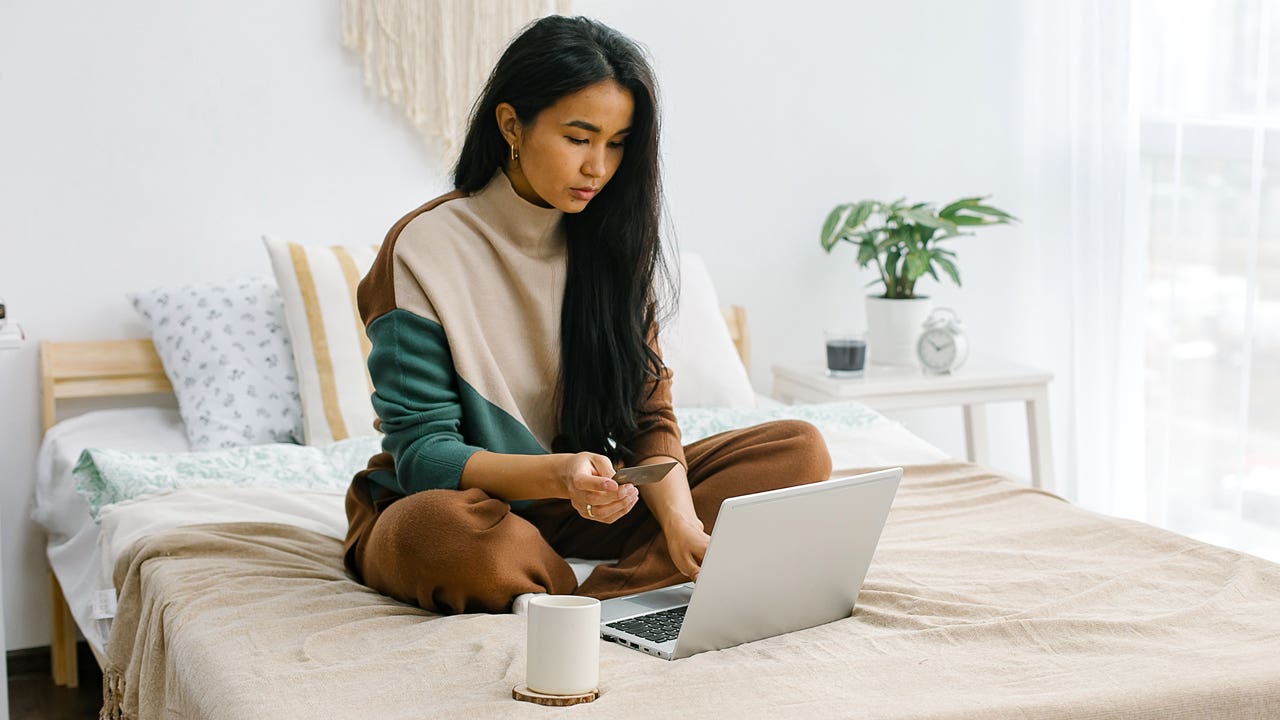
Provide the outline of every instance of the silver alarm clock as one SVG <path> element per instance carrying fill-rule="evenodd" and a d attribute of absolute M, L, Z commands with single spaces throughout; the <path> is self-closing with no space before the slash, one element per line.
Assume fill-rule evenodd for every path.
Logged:
<path fill-rule="evenodd" d="M 949 373 L 963 365 L 968 355 L 968 341 L 961 322 L 955 311 L 949 308 L 939 308 L 934 310 L 924 322 L 924 329 L 917 342 L 917 355 L 921 364 L 927 372 L 942 374 Z"/>

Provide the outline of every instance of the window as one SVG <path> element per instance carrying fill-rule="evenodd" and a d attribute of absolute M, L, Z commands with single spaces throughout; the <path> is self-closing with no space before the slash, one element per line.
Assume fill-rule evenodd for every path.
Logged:
<path fill-rule="evenodd" d="M 1214 2 L 1137 1 L 1132 26 L 1140 141 L 1148 255 L 1146 286 L 1146 470 L 1151 521 L 1192 536 L 1280 561 L 1280 0 L 1229 0 Z"/>

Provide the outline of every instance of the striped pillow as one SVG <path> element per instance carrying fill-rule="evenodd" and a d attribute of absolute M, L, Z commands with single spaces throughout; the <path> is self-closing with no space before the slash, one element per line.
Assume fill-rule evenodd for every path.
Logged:
<path fill-rule="evenodd" d="M 356 436 L 377 434 L 373 424 L 376 416 L 371 403 L 372 386 L 367 367 L 370 344 L 358 311 L 356 296 L 357 286 L 372 264 L 378 250 L 378 246 L 306 246 L 263 236 L 282 298 L 296 367 L 304 422 L 305 442 L 309 445 L 322 445 Z"/>

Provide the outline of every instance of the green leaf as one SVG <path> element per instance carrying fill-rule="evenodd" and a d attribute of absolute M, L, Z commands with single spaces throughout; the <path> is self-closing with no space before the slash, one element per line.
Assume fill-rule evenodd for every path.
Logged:
<path fill-rule="evenodd" d="M 887 254 L 884 266 L 884 271 L 886 282 L 889 292 L 888 296 L 892 297 L 898 278 L 899 272 L 897 267 L 901 256 L 899 251 L 895 248 L 890 250 Z"/>
<path fill-rule="evenodd" d="M 943 228 L 947 223 L 933 216 L 933 214 L 927 210 L 913 208 L 904 210 L 900 213 L 906 218 L 920 225 L 932 228 Z"/>
<path fill-rule="evenodd" d="M 949 218 L 962 208 L 971 207 L 978 204 L 988 196 L 973 196 L 959 199 L 943 208 L 938 214 L 941 217 L 945 217 Z"/>
<path fill-rule="evenodd" d="M 1005 221 L 1015 221 L 1018 219 L 1004 211 L 993 207 L 981 205 L 976 205 L 968 209 L 972 212 L 994 216 L 1000 218 Z"/>
<path fill-rule="evenodd" d="M 901 252 L 901 247 L 905 241 L 903 236 L 903 232 L 899 229 L 885 232 L 883 238 L 878 241 L 877 247 L 880 252 L 884 252 L 891 248 L 897 247 Z"/>
<path fill-rule="evenodd" d="M 828 215 L 823 225 L 820 238 L 823 249 L 829 253 L 835 245 L 840 236 L 836 229 L 840 226 L 840 221 L 842 217 L 853 205 L 852 204 L 846 204 L 837 205 Z"/>
<path fill-rule="evenodd" d="M 864 238 L 859 244 L 858 262 L 861 267 L 867 266 L 877 255 L 877 249 L 874 241 Z"/>
<path fill-rule="evenodd" d="M 1001 221 L 972 215 L 961 215 L 957 214 L 951 218 L 956 225 L 969 226 L 997 224 Z"/>
<path fill-rule="evenodd" d="M 844 228 L 845 232 L 852 232 L 857 229 L 865 223 L 872 213 L 875 205 L 874 201 L 863 201 L 853 205 L 849 213 L 844 222 Z"/>
<path fill-rule="evenodd" d="M 908 282 L 913 282 L 919 277 L 925 273 L 929 264 L 929 253 L 921 251 L 912 251 L 906 256 L 905 269 L 905 277 Z"/>
<path fill-rule="evenodd" d="M 934 260 L 958 286 L 962 284 L 957 269 L 951 260 L 940 255 L 934 258 Z"/>
<path fill-rule="evenodd" d="M 918 232 L 919 230 L 918 226 L 912 225 L 904 227 L 903 240 L 905 247 L 908 252 L 918 250 L 919 244 Z"/>

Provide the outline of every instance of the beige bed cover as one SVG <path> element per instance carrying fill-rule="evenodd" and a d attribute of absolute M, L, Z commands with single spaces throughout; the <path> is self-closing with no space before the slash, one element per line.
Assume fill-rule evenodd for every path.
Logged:
<path fill-rule="evenodd" d="M 956 718 L 1280 718 L 1280 566 L 1135 522 L 1102 517 L 965 463 L 909 467 L 857 606 L 850 619 L 672 663 L 606 643 L 601 649 L 601 698 L 588 705 L 551 709 L 512 701 L 510 689 L 524 679 L 524 617 L 508 615 L 435 616 L 385 598 L 352 581 L 341 568 L 339 542 L 289 526 L 257 524 L 199 526 L 150 536 L 122 557 L 115 576 L 122 595 L 108 650 L 108 716 L 138 718 L 658 718 L 861 718 L 933 720 Z"/>

